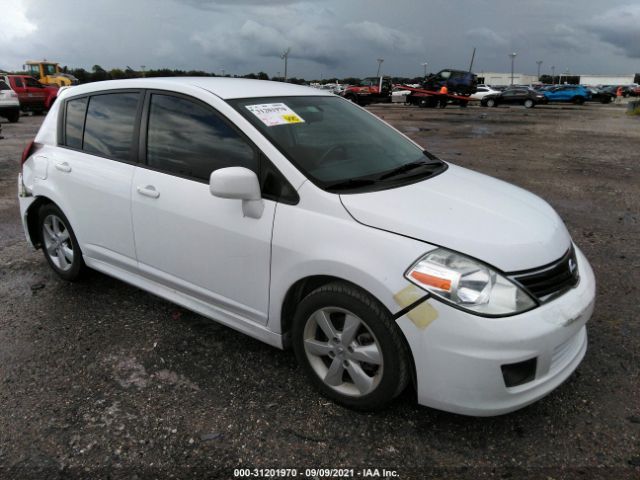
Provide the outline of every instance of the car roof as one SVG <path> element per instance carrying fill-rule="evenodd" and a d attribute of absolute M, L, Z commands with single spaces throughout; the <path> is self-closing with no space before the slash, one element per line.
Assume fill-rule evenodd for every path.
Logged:
<path fill-rule="evenodd" d="M 160 89 L 171 90 L 179 86 L 186 86 L 199 88 L 206 90 L 223 99 L 262 97 L 291 96 L 319 96 L 323 95 L 334 96 L 331 92 L 304 86 L 281 82 L 261 80 L 231 78 L 225 77 L 154 77 L 150 78 L 127 79 L 96 82 L 75 86 L 73 90 L 74 95 L 98 92 L 104 90 L 138 88 Z"/>

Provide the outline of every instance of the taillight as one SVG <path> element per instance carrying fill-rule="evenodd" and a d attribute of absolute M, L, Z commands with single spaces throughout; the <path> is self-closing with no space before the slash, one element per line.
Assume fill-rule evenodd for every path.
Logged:
<path fill-rule="evenodd" d="M 34 151 L 35 149 L 35 144 L 33 139 L 32 141 L 30 141 L 26 148 L 24 150 L 22 154 L 20 166 L 22 170 L 22 168 L 24 164 L 29 157 Z"/>

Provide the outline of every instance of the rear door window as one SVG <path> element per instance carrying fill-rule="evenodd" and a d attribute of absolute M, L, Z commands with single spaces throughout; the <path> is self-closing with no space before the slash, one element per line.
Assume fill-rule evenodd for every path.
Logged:
<path fill-rule="evenodd" d="M 21 78 L 14 78 L 14 82 L 16 87 L 18 88 L 22 88 L 23 87 L 23 83 Z"/>
<path fill-rule="evenodd" d="M 216 169 L 233 166 L 245 167 L 258 173 L 258 156 L 254 149 L 231 125 L 216 112 L 203 104 L 183 97 L 161 94 L 152 94 L 149 113 L 147 136 L 147 165 L 161 171 L 208 182 L 211 173 Z"/>
<path fill-rule="evenodd" d="M 87 109 L 83 145 L 83 150 L 89 153 L 117 160 L 128 161 L 132 160 L 134 132 L 140 94 L 136 92 L 125 92 L 95 95 L 91 97 Z"/>

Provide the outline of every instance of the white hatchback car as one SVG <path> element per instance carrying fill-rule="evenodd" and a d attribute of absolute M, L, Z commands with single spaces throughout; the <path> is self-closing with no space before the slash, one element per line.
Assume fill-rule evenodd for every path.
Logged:
<path fill-rule="evenodd" d="M 12 123 L 18 122 L 20 117 L 20 102 L 17 93 L 4 81 L 0 78 L 0 117 L 5 117 Z"/>
<path fill-rule="evenodd" d="M 31 244 L 42 248 L 50 267 L 65 280 L 76 280 L 86 266 L 114 276 L 277 347 L 292 346 L 303 369 L 322 394 L 353 408 L 377 408 L 389 402 L 413 380 L 419 404 L 470 415 L 494 415 L 512 411 L 541 398 L 563 382 L 581 362 L 587 347 L 586 323 L 594 310 L 595 282 L 591 267 L 552 208 L 540 198 L 517 187 L 440 160 L 367 111 L 331 93 L 283 83 L 223 78 L 159 78 L 111 81 L 78 86 L 63 92 L 48 114 L 33 143 L 24 151 L 19 182 L 20 213 Z"/>

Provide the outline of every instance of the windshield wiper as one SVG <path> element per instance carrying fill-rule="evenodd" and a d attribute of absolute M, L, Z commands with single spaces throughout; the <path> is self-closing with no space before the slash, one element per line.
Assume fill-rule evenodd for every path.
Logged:
<path fill-rule="evenodd" d="M 372 185 L 378 182 L 378 180 L 372 179 L 363 179 L 354 178 L 340 181 L 330 184 L 324 186 L 325 189 L 330 190 L 344 190 Z"/>
<path fill-rule="evenodd" d="M 401 165 L 385 173 L 378 177 L 378 180 L 383 180 L 400 175 L 415 169 L 428 166 L 432 168 L 442 165 L 440 162 L 429 162 L 421 160 Z"/>

